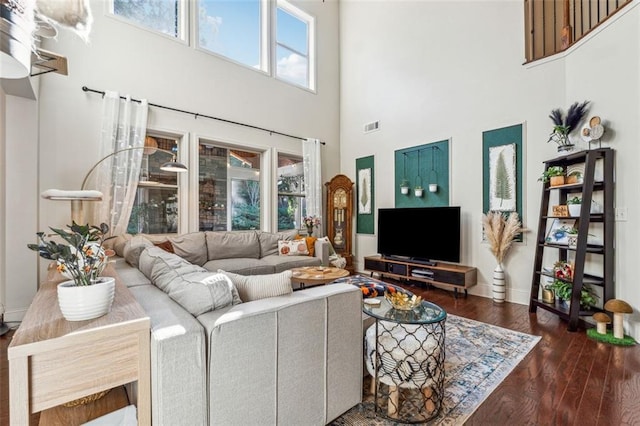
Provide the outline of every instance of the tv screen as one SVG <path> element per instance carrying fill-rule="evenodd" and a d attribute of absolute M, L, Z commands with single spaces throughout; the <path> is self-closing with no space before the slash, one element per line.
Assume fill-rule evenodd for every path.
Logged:
<path fill-rule="evenodd" d="M 449 207 L 401 208 L 384 208 L 378 209 L 378 252 L 384 257 L 390 257 L 407 258 L 418 261 L 433 261 L 437 260 L 456 263 L 460 261 L 460 207 Z"/>

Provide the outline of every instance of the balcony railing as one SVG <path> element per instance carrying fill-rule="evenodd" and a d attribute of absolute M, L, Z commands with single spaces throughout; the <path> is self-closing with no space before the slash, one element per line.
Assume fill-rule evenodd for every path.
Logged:
<path fill-rule="evenodd" d="M 554 54 L 563 51 L 631 2 L 631 0 L 525 0 L 525 49 L 527 62 L 534 61 Z"/>

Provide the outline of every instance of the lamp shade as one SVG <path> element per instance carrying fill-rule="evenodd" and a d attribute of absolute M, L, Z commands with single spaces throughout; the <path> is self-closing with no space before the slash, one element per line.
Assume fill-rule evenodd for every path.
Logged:
<path fill-rule="evenodd" d="M 27 77 L 30 73 L 31 67 L 32 34 L 35 27 L 34 18 L 34 0 L 15 0 L 10 3 L 6 0 L 0 0 L 0 78 L 14 79 Z"/>
<path fill-rule="evenodd" d="M 187 168 L 184 164 L 177 162 L 174 157 L 172 161 L 162 164 L 160 168 L 161 170 L 169 172 L 174 172 L 179 173 L 186 172 L 189 170 Z"/>

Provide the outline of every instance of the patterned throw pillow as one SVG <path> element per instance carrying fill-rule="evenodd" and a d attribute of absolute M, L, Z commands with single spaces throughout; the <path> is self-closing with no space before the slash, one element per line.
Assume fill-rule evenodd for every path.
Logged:
<path fill-rule="evenodd" d="M 305 240 L 309 254 L 310 257 L 313 257 L 315 253 L 315 243 L 317 239 L 317 237 L 309 236 L 305 237 L 300 235 L 296 235 L 293 240 Z"/>
<path fill-rule="evenodd" d="M 309 251 L 307 247 L 307 243 L 303 240 L 293 240 L 289 241 L 278 241 L 278 254 L 281 256 L 304 256 L 309 255 Z"/>

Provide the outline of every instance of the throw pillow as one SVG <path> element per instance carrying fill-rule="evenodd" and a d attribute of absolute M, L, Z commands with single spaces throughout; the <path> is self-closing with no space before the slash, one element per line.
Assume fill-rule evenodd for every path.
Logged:
<path fill-rule="evenodd" d="M 291 277 L 293 273 L 289 270 L 274 274 L 245 276 L 221 270 L 217 271 L 229 277 L 238 291 L 241 300 L 245 302 L 289 294 L 292 293 Z"/>
<path fill-rule="evenodd" d="M 150 247 L 141 254 L 141 265 L 144 271 L 157 287 L 169 295 L 173 300 L 195 316 L 242 302 L 230 278 L 220 273 L 213 273 L 197 265 L 192 265 L 177 255 L 169 253 L 157 247 Z"/>
<path fill-rule="evenodd" d="M 315 253 L 315 243 L 317 239 L 317 237 L 309 236 L 305 237 L 300 235 L 296 235 L 294 239 L 295 240 L 299 240 L 304 239 L 306 243 L 310 258 L 311 257 L 313 257 Z"/>
<path fill-rule="evenodd" d="M 123 256 L 126 262 L 135 267 L 139 267 L 139 259 L 141 254 L 145 249 L 149 247 L 153 247 L 153 243 L 144 237 L 142 236 L 136 235 L 126 242 L 123 249 Z"/>
<path fill-rule="evenodd" d="M 170 241 L 166 241 L 162 242 L 156 243 L 154 245 L 170 253 L 174 253 L 174 249 L 173 246 Z"/>
<path fill-rule="evenodd" d="M 329 253 L 330 257 L 332 255 L 336 255 L 335 249 L 333 247 L 330 240 L 329 240 L 328 236 L 323 236 L 325 237 L 320 237 L 316 240 L 321 241 L 323 241 L 328 243 Z"/>
<path fill-rule="evenodd" d="M 193 264 L 203 266 L 207 261 L 207 245 L 204 232 L 195 232 L 191 233 L 173 236 L 168 239 L 173 248 L 173 252 Z"/>
<path fill-rule="evenodd" d="M 309 251 L 306 242 L 303 240 L 293 240 L 291 241 L 278 241 L 278 254 L 282 256 L 294 256 L 309 255 Z"/>

